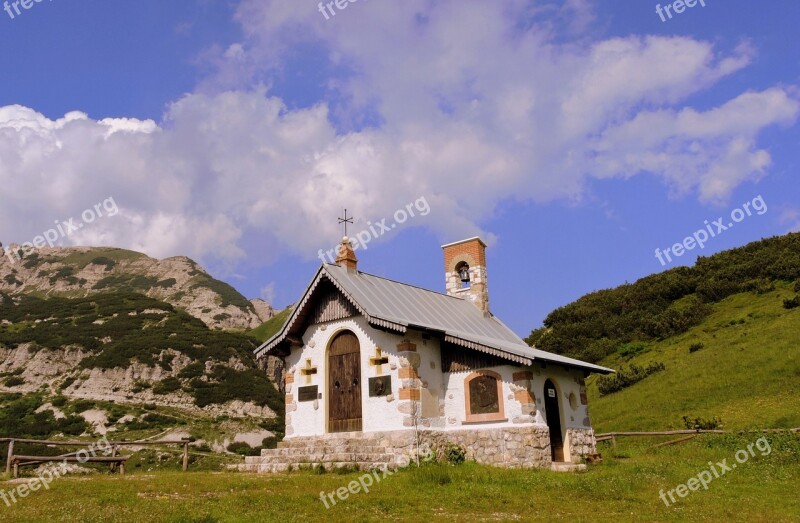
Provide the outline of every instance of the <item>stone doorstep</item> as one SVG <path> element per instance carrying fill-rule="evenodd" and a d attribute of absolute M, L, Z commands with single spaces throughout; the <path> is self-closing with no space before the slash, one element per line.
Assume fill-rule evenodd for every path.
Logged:
<path fill-rule="evenodd" d="M 583 464 L 570 463 L 558 462 L 552 462 L 550 469 L 556 472 L 572 472 L 583 471 L 587 470 L 587 465 Z"/>

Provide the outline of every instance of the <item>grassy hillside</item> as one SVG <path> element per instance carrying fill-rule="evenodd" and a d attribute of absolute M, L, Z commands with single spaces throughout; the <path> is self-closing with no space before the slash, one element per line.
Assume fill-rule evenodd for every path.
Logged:
<path fill-rule="evenodd" d="M 534 330 L 526 341 L 541 349 L 593 362 L 597 362 L 619 350 L 620 345 L 632 342 L 649 342 L 666 339 L 683 333 L 704 321 L 713 309 L 712 305 L 730 296 L 744 292 L 767 293 L 778 283 L 800 284 L 800 232 L 751 243 L 743 247 L 700 258 L 694 267 L 680 267 L 643 278 L 631 284 L 591 293 L 570 304 L 555 310 L 545 319 L 543 328 Z"/>
<path fill-rule="evenodd" d="M 749 292 L 736 294 L 710 306 L 709 314 L 698 324 L 682 334 L 644 344 L 623 345 L 613 354 L 602 361 L 603 365 L 619 369 L 632 363 L 642 366 L 661 361 L 667 368 L 627 388 L 601 397 L 597 388 L 597 375 L 589 379 L 591 416 L 597 432 L 684 428 L 683 417 L 710 419 L 717 416 L 725 429 L 800 427 L 800 308 L 785 309 L 783 301 L 796 295 L 794 285 L 779 283 L 773 291 L 763 293 Z"/>
<path fill-rule="evenodd" d="M 258 327 L 248 332 L 248 334 L 262 343 L 266 341 L 276 334 L 287 320 L 293 311 L 293 307 L 288 307 L 271 318 Z"/>

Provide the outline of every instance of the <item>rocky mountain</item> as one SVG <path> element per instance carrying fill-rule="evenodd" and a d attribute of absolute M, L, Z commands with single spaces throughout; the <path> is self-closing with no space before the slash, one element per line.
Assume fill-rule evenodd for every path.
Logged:
<path fill-rule="evenodd" d="M 52 248 L 46 247 L 25 253 L 16 245 L 3 250 L 0 246 L 0 291 L 9 295 L 29 295 L 43 297 L 82 297 L 111 292 L 136 292 L 165 302 L 194 316 L 211 328 L 226 329 L 253 329 L 275 315 L 272 307 L 262 300 L 249 301 L 231 286 L 212 277 L 194 261 L 186 257 L 175 257 L 157 260 L 140 253 L 116 248 L 94 248 L 86 247 Z"/>
<path fill-rule="evenodd" d="M 133 292 L 117 291 L 78 297 L 42 297 L 20 293 L 13 295 L 0 291 L 0 396 L 13 399 L 19 395 L 34 396 L 41 405 L 89 400 L 114 405 L 146 405 L 176 409 L 188 416 L 220 416 L 266 420 L 280 418 L 284 408 L 282 395 L 252 355 L 258 340 L 244 333 L 211 329 L 200 320 L 168 303 Z"/>

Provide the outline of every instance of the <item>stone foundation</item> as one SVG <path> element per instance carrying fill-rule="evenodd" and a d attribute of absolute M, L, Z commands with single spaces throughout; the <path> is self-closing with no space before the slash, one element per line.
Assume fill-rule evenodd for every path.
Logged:
<path fill-rule="evenodd" d="M 289 438 L 279 443 L 278 449 L 263 450 L 261 457 L 248 457 L 239 470 L 258 472 L 276 472 L 301 468 L 322 466 L 328 468 L 349 466 L 367 470 L 384 467 L 402 467 L 415 460 L 419 456 L 423 459 L 432 452 L 441 460 L 445 458 L 445 452 L 448 443 L 460 445 L 466 450 L 466 459 L 482 464 L 506 468 L 552 468 L 560 470 L 575 470 L 584 457 L 594 456 L 597 450 L 592 429 L 568 429 L 567 436 L 572 464 L 552 464 L 549 440 L 549 428 L 541 426 L 522 427 L 480 428 L 451 431 L 421 430 L 417 432 L 410 430 L 365 433 L 361 432 L 332 434 L 322 437 L 303 437 Z"/>
<path fill-rule="evenodd" d="M 582 458 L 594 457 L 596 454 L 596 442 L 593 429 L 585 429 L 571 428 L 567 430 L 567 440 L 569 443 L 569 451 L 572 463 L 580 463 Z"/>

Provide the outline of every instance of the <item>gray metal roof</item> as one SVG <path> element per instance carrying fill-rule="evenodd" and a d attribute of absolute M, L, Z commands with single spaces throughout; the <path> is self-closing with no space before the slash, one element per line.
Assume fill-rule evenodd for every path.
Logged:
<path fill-rule="evenodd" d="M 466 299 L 447 295 L 357 271 L 351 271 L 337 265 L 323 265 L 318 272 L 295 311 L 278 334 L 256 350 L 257 354 L 268 352 L 284 340 L 295 320 L 321 280 L 326 278 L 331 281 L 372 324 L 403 332 L 409 327 L 442 333 L 446 341 L 484 352 L 528 366 L 535 360 L 562 364 L 595 372 L 608 373 L 610 369 L 532 348 L 494 315 L 486 315 Z"/>

